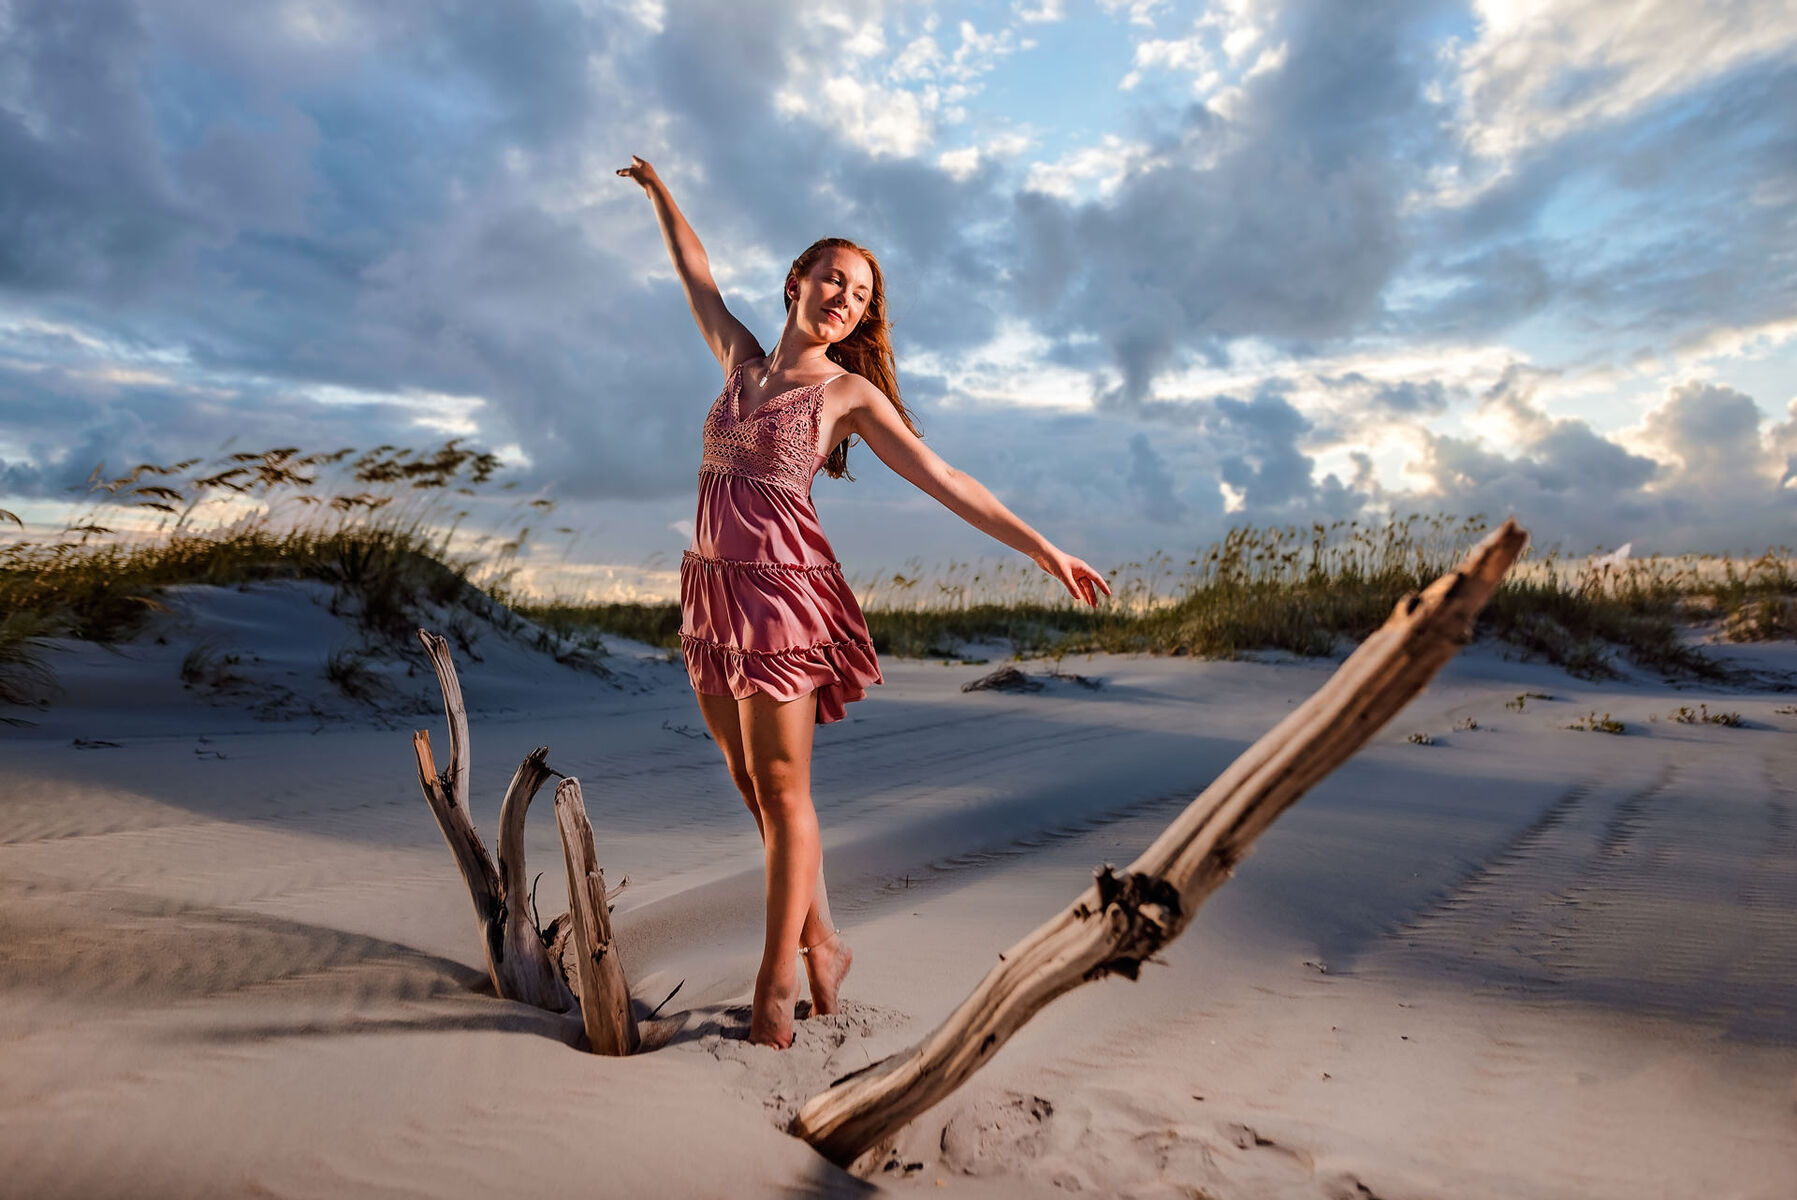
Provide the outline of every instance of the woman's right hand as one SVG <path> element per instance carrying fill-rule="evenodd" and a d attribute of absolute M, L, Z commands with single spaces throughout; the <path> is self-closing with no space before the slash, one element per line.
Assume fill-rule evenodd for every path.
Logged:
<path fill-rule="evenodd" d="M 1046 572 L 1060 581 L 1075 598 L 1095 608 L 1099 591 L 1108 597 L 1112 590 L 1104 577 L 1082 560 L 1067 554 L 1051 544 L 1044 542 L 1042 549 L 1030 555 Z"/>
<path fill-rule="evenodd" d="M 645 192 L 651 192 L 653 188 L 661 182 L 653 166 L 642 158 L 632 155 L 632 165 L 617 170 L 616 175 L 631 179 L 644 188 Z"/>

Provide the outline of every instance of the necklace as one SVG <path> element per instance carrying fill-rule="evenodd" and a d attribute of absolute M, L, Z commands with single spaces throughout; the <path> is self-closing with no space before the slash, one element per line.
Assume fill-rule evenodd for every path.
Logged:
<path fill-rule="evenodd" d="M 774 356 L 777 352 L 779 346 L 776 346 L 775 351 L 770 353 L 764 360 L 765 368 L 760 379 L 758 386 L 765 389 L 771 376 L 774 372 L 773 363 Z"/>

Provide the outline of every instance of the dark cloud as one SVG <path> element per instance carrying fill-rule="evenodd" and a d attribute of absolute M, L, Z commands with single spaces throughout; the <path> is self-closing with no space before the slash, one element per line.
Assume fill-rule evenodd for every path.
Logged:
<path fill-rule="evenodd" d="M 1781 492 L 1797 491 L 1797 442 L 1797 400 L 1792 400 L 1787 409 L 1787 420 L 1773 427 L 1767 438 L 1774 462 L 1782 469 L 1777 482 Z"/>
<path fill-rule="evenodd" d="M 1369 429 L 1444 417 L 1470 396 L 1439 380 L 1324 376 L 1325 413 L 1299 410 L 1296 365 L 1231 395 L 1179 397 L 1157 388 L 1171 368 L 1227 360 L 1245 337 L 1302 360 L 1372 337 L 1393 345 L 1492 338 L 1539 317 L 1592 360 L 1796 313 L 1797 66 L 1766 60 L 1620 120 L 1534 147 L 1473 205 L 1431 212 L 1413 199 L 1456 154 L 1450 97 L 1438 99 L 1441 3 L 1284 3 L 1267 33 L 1284 62 L 1249 79 L 1229 109 L 1145 110 L 1148 164 L 1101 204 L 1018 193 L 992 163 L 959 180 L 922 160 L 882 157 L 779 107 L 778 85 L 814 95 L 822 75 L 789 75 L 789 50 L 819 36 L 796 2 L 753 6 L 710 0 L 671 5 L 658 33 L 605 6 L 448 0 L 421 6 L 349 1 L 315 15 L 342 26 L 301 37 L 268 7 L 187 0 L 0 1 L 0 305 L 34 320 L 0 328 L 0 487 L 42 497 L 80 486 L 94 463 L 164 459 L 209 448 L 229 428 L 248 446 L 306 435 L 342 445 L 433 440 L 414 403 L 327 404 L 328 390 L 483 398 L 477 441 L 522 448 L 530 482 L 603 513 L 602 501 L 661 515 L 665 498 L 691 495 L 699 418 L 722 381 L 696 335 L 641 196 L 608 173 L 633 149 L 660 153 L 683 206 L 730 277 L 730 302 L 759 335 L 772 335 L 781 315 L 775 283 L 740 273 L 743 263 L 783 262 L 819 235 L 842 234 L 868 243 L 886 265 L 902 378 L 936 445 L 1036 521 L 1101 548 L 1218 530 L 1223 482 L 1243 497 L 1234 519 L 1294 519 L 1386 503 L 1363 454 L 1353 479 L 1313 478 L 1318 456 Z M 1417 432 L 1436 494 L 1458 507 L 1535 506 L 1582 536 L 1651 519 L 1693 538 L 1730 510 L 1762 524 L 1789 518 L 1788 487 L 1767 501 L 1754 473 L 1726 470 L 1753 453 L 1765 481 L 1797 467 L 1797 418 L 1762 437 L 1752 400 L 1722 388 L 1672 396 L 1643 426 L 1653 459 L 1545 410 L 1521 372 L 1481 401 L 1521 432 L 1501 448 Z M 1123 380 L 1088 417 L 976 411 L 945 378 L 905 371 L 922 351 L 948 362 L 1019 316 L 1050 336 L 1049 360 Z M 855 487 L 833 493 L 871 539 L 910 535 L 880 513 L 923 501 L 858 450 Z"/>
<path fill-rule="evenodd" d="M 19 0 L 9 7 L 5 36 L 0 38 L 0 76 L 9 103 L 0 104 L 0 289 L 29 294 L 82 289 L 106 300 L 141 294 L 199 232 L 198 223 L 182 207 L 160 157 L 150 109 L 139 85 L 139 72 L 150 43 L 135 6 L 123 0 L 97 0 L 90 4 L 68 4 L 53 0 Z"/>
<path fill-rule="evenodd" d="M 778 111 L 770 85 L 786 76 L 788 50 L 803 39 L 795 4 L 744 6 L 729 0 L 699 0 L 680 6 L 680 17 L 620 69 L 656 95 L 675 119 L 669 135 L 683 160 L 698 166 L 708 186 L 692 195 L 687 214 L 704 236 L 767 247 L 784 262 L 820 236 L 847 236 L 873 249 L 885 269 L 899 348 L 953 350 L 985 343 L 996 329 L 999 268 L 997 250 L 978 230 L 1000 207 L 996 174 L 988 169 L 961 181 L 916 160 L 883 158 Z M 794 87 L 814 93 L 840 64 L 821 52 L 814 65 L 791 81 Z M 766 328 L 779 324 L 777 280 L 756 309 Z"/>
<path fill-rule="evenodd" d="M 1409 338 L 1469 341 L 1495 336 L 1548 306 L 1565 284 L 1550 272 L 1546 260 L 1553 248 L 1527 237 L 1490 244 L 1475 244 L 1469 253 L 1451 245 L 1414 265 L 1412 269 L 1432 280 L 1439 294 L 1407 311 L 1389 314 L 1385 325 Z M 1564 261 L 1563 255 L 1553 254 L 1554 259 Z"/>
<path fill-rule="evenodd" d="M 664 348 L 690 321 L 676 290 L 633 282 L 640 266 L 606 256 L 574 217 L 549 217 L 533 190 L 575 170 L 580 141 L 602 117 L 587 76 L 614 20 L 559 5 L 343 6 L 350 36 L 330 52 L 285 34 L 264 14 L 192 3 L 81 5 L 17 4 L 3 60 L 21 109 L 0 109 L 0 290 L 55 293 L 40 311 L 114 332 L 123 346 L 183 347 L 192 371 L 257 376 L 302 410 L 314 385 L 489 396 L 486 438 L 516 437 L 544 473 L 582 495 L 668 492 L 690 482 L 691 434 L 717 381 Z M 101 391 L 80 408 L 12 429 L 15 445 L 34 429 L 80 422 L 84 441 L 100 457 L 145 457 L 131 394 Z M 252 396 L 216 406 L 177 388 L 162 396 L 153 436 L 173 455 L 193 449 L 184 432 L 212 441 L 221 425 L 252 433 L 262 424 Z M 415 413 L 376 436 L 416 443 Z M 371 433 L 386 422 L 362 405 L 351 423 Z M 303 424 L 320 431 L 344 424 L 326 412 Z M 52 372 L 39 381 L 71 388 L 73 376 Z"/>
<path fill-rule="evenodd" d="M 1435 379 L 1387 381 L 1374 381 L 1359 372 L 1348 372 L 1338 376 L 1321 376 L 1318 381 L 1331 390 L 1355 398 L 1370 409 L 1384 413 L 1410 415 L 1435 414 L 1446 411 L 1450 390 L 1442 381 Z"/>
<path fill-rule="evenodd" d="M 1423 212 L 1414 223 L 1420 254 L 1411 269 L 1441 294 L 1394 315 L 1390 328 L 1406 336 L 1466 338 L 1495 335 L 1534 315 L 1555 315 L 1599 353 L 1619 362 L 1645 339 L 1665 351 L 1690 344 L 1718 328 L 1753 327 L 1797 310 L 1797 209 L 1769 199 L 1797 194 L 1797 64 L 1774 58 L 1724 73 L 1688 92 L 1671 94 L 1619 118 L 1588 123 L 1528 149 L 1470 204 Z"/>
<path fill-rule="evenodd" d="M 1163 524 L 1177 523 L 1185 516 L 1188 506 L 1175 494 L 1175 481 L 1165 462 L 1155 451 L 1146 434 L 1138 432 L 1130 438 L 1130 470 L 1127 483 L 1140 500 L 1142 513 L 1148 520 Z"/>
<path fill-rule="evenodd" d="M 1188 351 L 1218 362 L 1231 339 L 1253 337 L 1296 345 L 1347 336 L 1372 324 L 1382 310 L 1382 292 L 1406 254 L 1399 205 L 1424 166 L 1438 116 L 1423 87 L 1438 67 L 1427 52 L 1424 30 L 1432 5 L 1292 3 L 1283 8 L 1271 39 L 1287 45 L 1284 65 L 1247 81 L 1238 116 L 1225 122 L 1203 107 L 1191 111 L 1157 149 L 1150 168 L 1129 178 L 1111 201 L 1077 206 L 1031 193 L 1017 199 L 1019 258 L 1015 301 L 1057 334 L 1097 333 L 1124 374 L 1116 402 L 1130 407 L 1150 398 L 1154 378 Z"/>
<path fill-rule="evenodd" d="M 1242 493 L 1245 508 L 1258 512 L 1280 511 L 1309 498 L 1313 491 L 1312 471 L 1315 461 L 1299 449 L 1298 443 L 1311 425 L 1284 396 L 1269 388 L 1244 401 L 1225 397 L 1217 399 L 1210 427 L 1215 435 L 1241 447 L 1221 459 L 1221 479 Z"/>
<path fill-rule="evenodd" d="M 145 381 L 113 381 L 97 368 L 49 368 L 23 372 L 0 365 L 0 425 L 26 456 L 15 461 L 0 460 L 0 479 L 13 495 L 42 499 L 82 499 L 94 471 L 123 472 L 138 463 L 166 464 L 179 458 L 292 445 L 303 431 L 303 449 L 320 451 L 352 446 L 367 448 L 383 443 L 427 449 L 448 439 L 450 434 L 419 429 L 419 410 L 400 402 L 381 399 L 324 403 L 276 384 L 203 389 Z"/>
<path fill-rule="evenodd" d="M 786 256 L 826 233 L 860 238 L 883 256 L 900 351 L 953 348 L 987 341 L 996 326 L 994 266 L 968 215 L 994 184 L 990 171 L 965 184 L 917 163 L 879 159 L 775 111 L 773 95 L 795 27 L 790 6 L 683 5 L 660 34 L 623 30 L 623 16 L 558 4 L 347 5 L 322 16 L 347 23 L 339 40 L 296 37 L 263 12 L 176 1 L 119 3 L 105 7 L 19 3 L 1 61 L 25 112 L 0 108 L 0 291 L 50 293 L 39 310 L 142 346 L 183 346 L 194 370 L 288 380 L 296 394 L 316 385 L 487 396 L 482 438 L 521 446 L 539 478 L 574 496 L 668 496 L 691 488 L 698 422 L 720 382 L 672 281 L 644 278 L 666 259 L 640 194 L 591 161 L 597 147 L 626 145 L 660 104 L 663 130 L 681 149 L 671 175 L 705 179 L 679 196 L 713 249 L 765 245 Z M 731 297 L 765 337 L 781 319 L 776 287 L 763 296 Z M 84 419 L 94 437 L 125 436 L 103 397 Z M 543 194 L 596 189 L 591 203 L 550 211 Z M 650 234 L 633 245 L 617 231 L 634 226 Z M 171 412 L 194 404 L 171 394 Z M 628 31 L 629 53 L 611 53 Z"/>

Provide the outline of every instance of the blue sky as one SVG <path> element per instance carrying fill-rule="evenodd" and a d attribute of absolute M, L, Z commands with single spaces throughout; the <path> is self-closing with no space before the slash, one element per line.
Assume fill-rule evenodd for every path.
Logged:
<path fill-rule="evenodd" d="M 1518 515 L 1545 543 L 1713 553 L 1791 542 L 1797 493 L 1797 17 L 1787 0 L 1361 0 L 1049 0 L 870 4 L 438 0 L 0 0 L 0 503 L 43 525 L 63 519 L 95 464 L 169 460 L 221 447 L 430 445 L 456 435 L 501 451 L 523 493 L 558 497 L 578 568 L 547 583 L 668 595 L 693 504 L 699 422 L 721 382 L 687 315 L 641 193 L 612 174 L 634 151 L 655 162 L 704 239 L 733 310 L 771 341 L 785 264 L 814 237 L 839 233 L 871 246 L 886 267 L 902 385 L 932 444 L 1059 543 L 1104 567 L 1160 549 L 1182 556 L 1237 522 L 1286 523 L 1414 511 Z M 854 482 L 817 483 L 826 528 L 850 571 L 1006 554 L 856 450 Z"/>

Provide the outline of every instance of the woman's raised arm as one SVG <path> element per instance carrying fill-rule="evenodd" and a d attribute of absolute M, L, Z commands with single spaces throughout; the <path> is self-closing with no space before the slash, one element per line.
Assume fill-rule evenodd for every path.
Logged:
<path fill-rule="evenodd" d="M 883 463 L 976 528 L 1028 556 L 1063 584 L 1073 596 L 1095 607 L 1098 593 L 1112 594 L 1104 578 L 1082 560 L 1067 554 L 1016 516 L 975 478 L 952 467 L 905 426 L 884 394 L 863 378 L 851 374 L 844 382 L 853 389 L 848 408 L 849 432 L 857 433 Z"/>
<path fill-rule="evenodd" d="M 637 181 L 652 201 L 664 241 L 688 300 L 695 321 L 726 376 L 741 362 L 759 356 L 763 351 L 750 331 L 730 313 L 713 278 L 706 252 L 694 231 L 676 206 L 668 189 L 651 164 L 633 154 L 631 166 L 617 170 L 617 175 Z"/>

